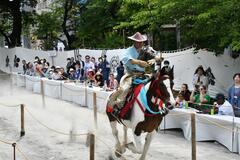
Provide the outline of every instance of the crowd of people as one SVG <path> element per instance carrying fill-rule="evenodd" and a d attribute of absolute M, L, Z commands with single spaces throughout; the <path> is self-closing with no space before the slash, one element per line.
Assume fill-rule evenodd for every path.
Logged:
<path fill-rule="evenodd" d="M 118 89 L 118 92 L 122 92 L 126 94 L 125 91 L 121 91 L 121 87 L 119 87 L 120 81 L 122 77 L 131 74 L 135 74 L 135 72 L 142 73 L 144 67 L 149 66 L 149 62 L 157 60 L 161 62 L 163 60 L 158 57 L 155 57 L 147 62 L 137 59 L 138 52 L 138 48 L 141 49 L 145 40 L 146 42 L 146 37 L 137 32 L 136 34 L 128 38 L 134 41 L 134 45 L 127 50 L 126 54 L 123 59 L 119 64 L 117 68 L 117 75 L 111 72 L 110 64 L 107 60 L 107 56 L 99 57 L 97 62 L 95 58 L 88 55 L 85 56 L 85 60 L 82 60 L 82 56 L 78 55 L 76 58 L 72 57 L 67 59 L 66 68 L 58 66 L 50 66 L 49 62 L 46 61 L 46 59 L 40 59 L 39 57 L 35 57 L 34 63 L 23 60 L 22 59 L 23 73 L 27 75 L 44 77 L 55 80 L 60 80 L 85 81 L 89 83 L 89 86 L 105 87 L 106 90 L 112 91 Z M 210 111 L 213 107 L 216 113 L 222 115 L 235 115 L 236 117 L 240 117 L 240 73 L 236 73 L 233 77 L 233 85 L 229 88 L 228 92 L 228 96 L 226 98 L 223 93 L 218 93 L 215 98 L 211 98 L 208 94 L 208 90 L 209 80 L 203 67 L 204 66 L 199 66 L 196 70 L 193 75 L 193 79 L 192 84 L 194 89 L 191 92 L 188 88 L 188 84 L 183 83 L 179 92 L 176 96 L 176 106 L 181 107 L 183 103 L 189 102 L 189 105 L 205 113 L 210 113 Z M 171 83 L 171 87 L 172 89 L 174 84 L 173 81 L 174 78 L 173 73 L 173 67 L 170 67 L 170 62 L 166 60 L 162 63 L 165 65 L 161 68 L 161 73 L 169 75 Z"/>
<path fill-rule="evenodd" d="M 191 92 L 189 89 L 187 84 L 182 84 L 181 88 L 177 96 L 176 101 L 176 105 L 181 108 L 182 104 L 182 103 L 189 102 L 190 106 L 199 110 L 204 113 L 211 113 L 211 109 L 214 115 L 214 113 L 216 113 L 220 115 L 228 115 L 233 116 L 240 117 L 240 73 L 238 73 L 234 74 L 233 79 L 233 84 L 228 90 L 228 95 L 226 98 L 223 93 L 219 93 L 215 96 L 217 97 L 211 98 L 208 94 L 208 86 L 209 84 L 208 79 L 205 75 L 205 72 L 202 66 L 199 66 L 196 70 L 193 76 L 193 82 L 192 84 L 194 88 Z"/>
<path fill-rule="evenodd" d="M 95 57 L 91 57 L 88 55 L 85 56 L 85 60 L 82 60 L 82 56 L 78 55 L 76 59 L 74 57 L 68 58 L 67 57 L 66 68 L 58 66 L 50 66 L 49 62 L 46 61 L 46 59 L 40 59 L 37 55 L 35 58 L 34 62 L 27 62 L 24 60 L 22 60 L 23 74 L 34 76 L 44 77 L 49 79 L 58 80 L 67 80 L 83 82 L 85 81 L 90 84 L 88 86 L 106 87 L 106 90 L 113 90 L 117 88 L 121 78 L 124 74 L 124 67 L 121 61 L 119 65 L 117 68 L 117 74 L 115 79 L 115 76 L 111 71 L 109 62 L 107 61 L 107 57 L 105 54 L 103 57 L 99 57 L 97 62 L 95 61 Z"/>

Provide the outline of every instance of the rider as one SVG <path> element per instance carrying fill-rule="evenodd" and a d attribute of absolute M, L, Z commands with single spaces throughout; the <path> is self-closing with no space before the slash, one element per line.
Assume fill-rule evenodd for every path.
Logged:
<path fill-rule="evenodd" d="M 144 44 L 144 41 L 148 40 L 147 39 L 147 37 L 138 32 L 136 32 L 133 36 L 127 37 L 132 40 L 133 40 L 133 46 L 129 47 L 124 54 L 123 57 L 122 61 L 125 66 L 127 72 L 121 79 L 119 88 L 110 96 L 109 100 L 108 107 L 113 107 L 113 112 L 119 111 L 123 106 L 125 101 L 125 99 L 132 85 L 132 77 L 139 77 L 144 76 L 145 71 L 145 67 L 149 67 L 151 65 L 155 64 L 156 61 L 160 61 L 163 59 L 159 56 L 156 56 L 151 59 L 147 61 L 142 60 L 138 59 L 139 57 L 140 52 Z"/>

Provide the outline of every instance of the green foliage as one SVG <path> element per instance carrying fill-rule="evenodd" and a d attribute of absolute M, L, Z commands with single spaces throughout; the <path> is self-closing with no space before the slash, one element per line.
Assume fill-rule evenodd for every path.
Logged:
<path fill-rule="evenodd" d="M 240 51 L 240 1 L 236 0 L 180 0 L 99 0 L 92 0 L 83 2 L 75 1 L 68 11 L 67 17 L 66 30 L 71 34 L 72 42 L 68 41 L 72 48 L 84 47 L 93 48 L 119 48 L 124 46 L 125 40 L 123 40 L 123 30 L 126 36 L 132 35 L 136 30 L 145 33 L 151 33 L 153 36 L 153 44 L 155 48 L 163 50 L 176 49 L 176 37 L 174 28 L 164 28 L 163 25 L 170 24 L 174 25 L 178 23 L 181 31 L 181 47 L 185 47 L 190 45 L 195 44 L 200 48 L 206 48 L 221 53 L 225 47 L 230 45 L 236 53 Z M 44 21 L 41 17 L 37 17 L 39 30 L 35 33 L 40 37 L 55 41 L 63 36 L 63 24 L 66 0 L 57 0 L 53 5 L 51 14 L 41 16 L 46 16 Z M 50 39 L 47 35 L 51 35 Z"/>

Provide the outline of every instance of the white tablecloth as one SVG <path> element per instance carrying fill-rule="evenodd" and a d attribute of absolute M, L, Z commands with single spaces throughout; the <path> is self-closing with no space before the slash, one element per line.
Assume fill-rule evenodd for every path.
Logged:
<path fill-rule="evenodd" d="M 62 99 L 65 100 L 76 103 L 76 104 L 80 104 L 82 106 L 86 106 L 85 93 L 85 87 L 82 85 L 77 85 L 74 83 L 63 83 L 62 86 Z"/>
<path fill-rule="evenodd" d="M 40 93 L 40 84 L 41 78 L 39 77 L 33 76 L 25 75 L 26 81 L 26 89 L 31 91 L 35 91 L 36 93 Z"/>
<path fill-rule="evenodd" d="M 25 79 L 25 75 L 19 74 L 17 74 L 17 86 L 20 87 L 25 87 L 26 83 Z"/>
<path fill-rule="evenodd" d="M 86 86 L 83 84 L 67 83 L 63 83 L 62 88 L 62 99 L 76 103 L 81 105 L 82 106 L 86 106 L 91 109 L 93 108 L 93 94 L 95 91 L 96 95 L 96 102 L 97 108 L 99 112 L 104 112 L 105 110 L 108 97 L 112 92 L 103 91 L 101 88 L 97 87 L 90 87 Z M 85 96 L 86 95 L 88 96 Z"/>
<path fill-rule="evenodd" d="M 215 140 L 227 147 L 231 151 L 240 153 L 240 118 L 234 118 L 234 128 L 233 125 L 233 117 L 229 116 L 208 115 L 202 114 L 196 114 L 196 141 L 202 141 Z M 97 108 L 99 112 L 104 112 L 105 110 L 107 100 L 109 96 L 112 92 L 108 92 L 104 91 L 100 88 L 96 87 L 91 88 L 83 85 L 72 83 L 68 83 L 42 78 L 43 82 L 45 95 L 56 98 L 61 98 L 65 100 L 79 104 L 82 106 L 86 106 L 93 109 L 93 93 L 96 92 L 96 98 Z M 171 111 L 165 118 L 165 122 L 166 123 L 162 122 L 160 128 L 163 129 L 179 128 L 183 129 L 184 137 L 189 140 L 191 139 L 191 113 L 196 111 L 193 109 L 179 109 L 177 108 Z M 27 76 L 14 73 L 12 75 L 13 83 L 16 82 L 17 86 L 26 86 L 30 91 L 32 88 L 35 93 L 40 93 L 40 78 L 36 77 Z M 238 131 L 233 133 L 233 128 Z"/>
<path fill-rule="evenodd" d="M 217 141 L 227 147 L 230 151 L 239 153 L 240 155 L 240 133 L 239 135 L 240 118 L 234 118 L 234 129 L 237 130 L 238 128 L 238 132 L 233 132 L 233 117 L 229 116 L 212 115 L 202 114 L 196 114 L 196 141 L 206 141 L 213 140 Z M 163 121 L 161 124 L 160 128 L 163 129 L 165 124 L 165 129 L 177 128 L 181 128 L 183 130 L 184 136 L 186 139 L 190 140 L 191 138 L 191 113 L 195 111 L 192 109 L 179 109 L 175 109 L 170 111 L 170 112 L 165 118 L 165 122 Z"/>
<path fill-rule="evenodd" d="M 61 96 L 62 90 L 61 92 L 62 86 L 61 87 L 62 83 L 61 81 L 50 80 L 45 78 L 42 78 L 44 86 L 44 93 L 47 97 L 48 96 L 55 98 L 61 98 Z"/>

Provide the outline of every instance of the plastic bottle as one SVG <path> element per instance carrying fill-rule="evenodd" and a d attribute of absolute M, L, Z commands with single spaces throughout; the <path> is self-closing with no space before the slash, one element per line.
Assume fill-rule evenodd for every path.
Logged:
<path fill-rule="evenodd" d="M 186 101 L 184 99 L 182 102 L 182 108 L 186 108 Z"/>
<path fill-rule="evenodd" d="M 108 89 L 107 88 L 107 83 L 105 79 L 103 89 L 104 90 Z"/>

